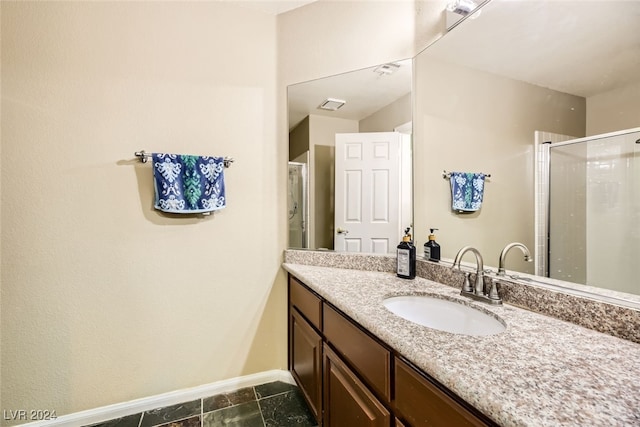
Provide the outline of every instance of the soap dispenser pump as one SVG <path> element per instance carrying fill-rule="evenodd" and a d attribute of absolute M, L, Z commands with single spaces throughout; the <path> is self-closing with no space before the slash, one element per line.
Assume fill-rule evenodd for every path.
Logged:
<path fill-rule="evenodd" d="M 439 262 L 440 258 L 440 246 L 435 240 L 435 236 L 434 231 L 439 230 L 436 228 L 431 228 L 430 233 L 428 237 L 428 241 L 424 245 L 424 258 L 435 262 Z"/>
<path fill-rule="evenodd" d="M 416 249 L 412 241 L 412 237 L 410 233 L 410 227 L 405 229 L 405 235 L 400 243 L 397 247 L 397 276 L 401 278 L 410 279 L 414 279 L 416 275 Z"/>

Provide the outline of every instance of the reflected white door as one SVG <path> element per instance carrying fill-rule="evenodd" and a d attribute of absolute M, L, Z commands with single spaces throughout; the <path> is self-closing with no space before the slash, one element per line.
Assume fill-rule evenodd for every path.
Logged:
<path fill-rule="evenodd" d="M 340 251 L 376 253 L 388 253 L 394 250 L 402 236 L 402 228 L 411 224 L 401 224 L 402 184 L 401 167 L 403 140 L 407 136 L 396 132 L 384 132 L 382 133 L 358 133 L 336 134 L 335 169 L 335 226 L 334 249 Z"/>

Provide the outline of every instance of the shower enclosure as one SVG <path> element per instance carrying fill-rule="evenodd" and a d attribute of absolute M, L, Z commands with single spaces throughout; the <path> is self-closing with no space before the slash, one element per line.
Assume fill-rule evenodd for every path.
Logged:
<path fill-rule="evenodd" d="M 307 167 L 306 163 L 288 162 L 288 212 L 289 234 L 289 247 L 296 248 L 308 248 L 307 223 L 308 225 L 307 180 Z"/>
<path fill-rule="evenodd" d="M 538 263 L 538 274 L 567 281 L 638 294 L 640 290 L 637 280 L 640 268 L 638 255 L 640 251 L 640 127 L 630 130 L 554 143 L 540 145 L 538 168 L 541 176 L 545 175 L 544 168 L 548 169 L 547 196 L 540 199 L 547 202 L 542 210 L 547 223 L 538 225 L 542 230 L 546 224 L 546 239 L 538 239 L 538 247 L 546 257 L 546 263 Z M 549 163 L 543 164 L 546 154 Z"/>

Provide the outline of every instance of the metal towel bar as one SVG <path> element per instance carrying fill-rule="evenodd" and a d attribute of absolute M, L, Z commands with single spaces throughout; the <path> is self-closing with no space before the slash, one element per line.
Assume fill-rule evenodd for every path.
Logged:
<path fill-rule="evenodd" d="M 443 174 L 442 175 L 444 179 L 449 179 L 451 176 L 451 172 L 447 172 L 446 170 L 443 170 Z M 491 177 L 491 174 L 482 173 L 486 177 Z"/>
<path fill-rule="evenodd" d="M 151 156 L 151 153 L 146 153 L 144 149 L 140 151 L 134 152 L 135 156 L 140 158 L 141 163 L 146 163 Z M 233 164 L 234 160 L 234 159 L 229 157 L 225 157 L 223 161 L 223 163 L 225 168 L 229 168 L 232 162 Z"/>

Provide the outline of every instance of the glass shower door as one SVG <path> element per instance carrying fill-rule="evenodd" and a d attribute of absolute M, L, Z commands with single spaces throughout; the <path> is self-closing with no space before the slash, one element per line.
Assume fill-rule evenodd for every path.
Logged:
<path fill-rule="evenodd" d="M 640 266 L 637 261 L 640 250 L 640 130 L 632 130 L 577 140 L 550 146 L 549 263 L 549 277 L 631 293 L 640 293 L 637 277 L 640 273 Z"/>
<path fill-rule="evenodd" d="M 307 167 L 305 163 L 289 162 L 288 167 L 288 212 L 289 234 L 289 247 L 294 248 L 308 248 L 307 227 Z"/>

